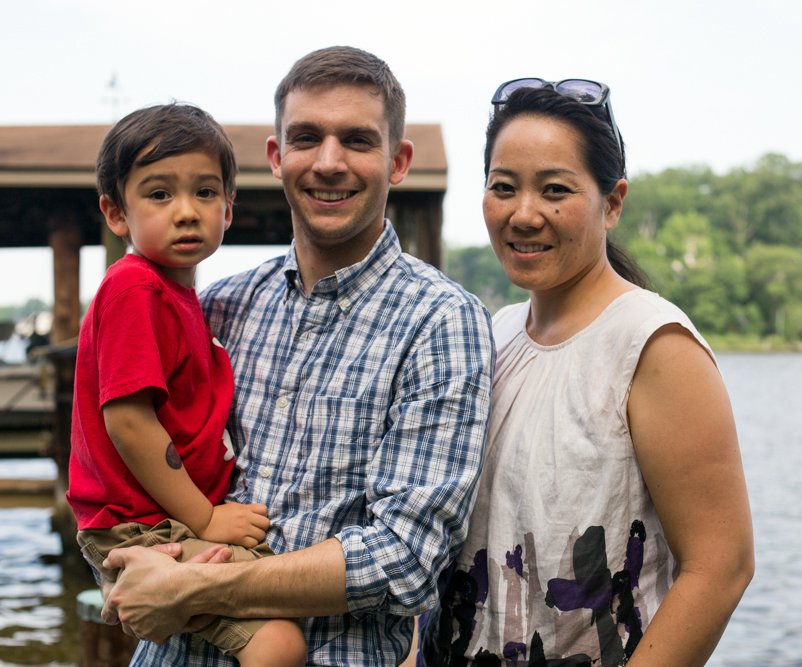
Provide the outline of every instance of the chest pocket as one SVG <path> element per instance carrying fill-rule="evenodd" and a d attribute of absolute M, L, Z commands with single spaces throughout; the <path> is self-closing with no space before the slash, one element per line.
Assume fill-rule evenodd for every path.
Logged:
<path fill-rule="evenodd" d="M 363 399 L 322 396 L 312 400 L 297 414 L 297 425 L 303 433 L 301 448 L 305 460 L 299 462 L 304 470 L 304 484 L 314 484 L 325 494 L 327 485 L 342 486 L 353 491 L 362 488 L 367 468 L 384 434 L 383 411 L 377 409 L 373 402 Z"/>

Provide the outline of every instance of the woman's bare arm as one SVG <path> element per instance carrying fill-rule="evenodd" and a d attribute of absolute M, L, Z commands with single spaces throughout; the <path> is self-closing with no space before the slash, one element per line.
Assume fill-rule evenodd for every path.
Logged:
<path fill-rule="evenodd" d="M 631 659 L 628 667 L 691 667 L 706 664 L 754 572 L 754 557 L 750 510 L 732 410 L 721 376 L 707 352 L 682 328 L 674 324 L 659 330 L 645 347 L 633 383 L 628 408 L 630 427 L 640 467 L 661 521 L 667 541 L 679 565 L 679 575 L 652 620 Z"/>

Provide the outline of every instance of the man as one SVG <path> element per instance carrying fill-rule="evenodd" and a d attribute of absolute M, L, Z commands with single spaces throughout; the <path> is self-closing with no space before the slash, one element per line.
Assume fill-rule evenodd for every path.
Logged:
<path fill-rule="evenodd" d="M 311 665 L 397 665 L 409 651 L 414 616 L 437 603 L 437 579 L 462 546 L 481 465 L 494 355 L 489 319 L 481 303 L 427 264 L 402 253 L 396 235 L 384 216 L 389 186 L 402 182 L 409 168 L 414 147 L 404 138 L 404 93 L 384 61 L 351 47 L 333 47 L 310 53 L 295 64 L 276 91 L 276 135 L 267 140 L 267 157 L 274 175 L 281 179 L 292 213 L 294 242 L 288 255 L 214 284 L 202 297 L 213 332 L 229 351 L 236 381 L 232 424 L 239 470 L 230 500 L 266 503 L 272 523 L 267 539 L 277 556 L 247 563 L 179 565 L 166 556 L 146 549 L 116 550 L 108 560 L 125 569 L 109 596 L 104 617 L 113 620 L 115 611 L 130 633 L 158 641 L 185 628 L 192 615 L 303 617 Z M 132 665 L 234 665 L 207 645 L 180 634 L 163 646 L 141 643 Z"/>

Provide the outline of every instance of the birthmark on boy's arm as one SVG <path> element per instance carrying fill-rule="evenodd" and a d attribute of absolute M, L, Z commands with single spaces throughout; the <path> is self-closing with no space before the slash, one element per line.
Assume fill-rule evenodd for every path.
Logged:
<path fill-rule="evenodd" d="M 174 444 L 170 441 L 167 446 L 166 451 L 166 462 L 169 467 L 176 470 L 180 469 L 182 466 L 182 461 L 177 449 Z"/>

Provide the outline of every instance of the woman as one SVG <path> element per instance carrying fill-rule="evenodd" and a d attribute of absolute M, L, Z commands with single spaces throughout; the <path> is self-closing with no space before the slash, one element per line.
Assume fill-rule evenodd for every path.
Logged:
<path fill-rule="evenodd" d="M 504 83 L 493 98 L 496 108 L 486 133 L 484 214 L 492 246 L 512 282 L 530 291 L 530 301 L 502 309 L 493 321 L 498 353 L 486 463 L 469 535 L 439 612 L 432 614 L 423 633 L 421 656 L 424 665 L 495 665 L 505 661 L 538 666 L 577 665 L 646 667 L 703 665 L 712 652 L 754 571 L 750 512 L 731 407 L 710 348 L 681 311 L 645 288 L 637 271 L 606 237 L 617 224 L 627 192 L 623 145 L 609 105 L 609 90 L 602 84 L 577 79 L 553 84 L 536 78 Z"/>

